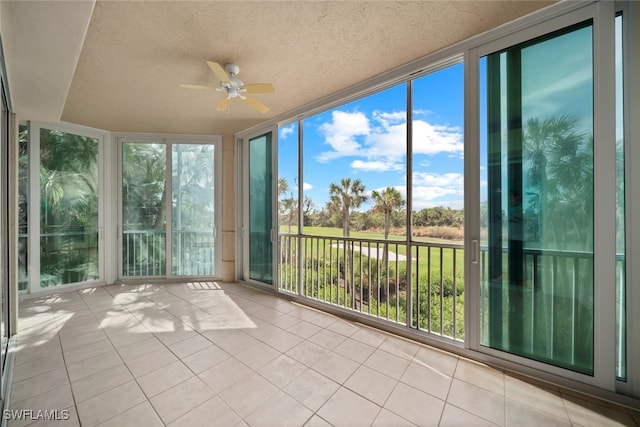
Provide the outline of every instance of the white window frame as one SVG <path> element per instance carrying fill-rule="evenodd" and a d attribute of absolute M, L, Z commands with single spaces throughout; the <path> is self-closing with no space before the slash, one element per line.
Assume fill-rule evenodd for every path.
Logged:
<path fill-rule="evenodd" d="M 254 128 L 249 132 L 238 133 L 236 140 L 238 156 L 238 165 L 237 174 L 240 184 L 239 188 L 240 192 L 237 199 L 237 212 L 242 212 L 241 219 L 236 225 L 236 243 L 237 252 L 236 256 L 238 279 L 266 290 L 277 292 L 279 291 L 278 281 L 279 275 L 277 259 L 278 253 L 278 234 L 277 230 L 278 220 L 277 187 L 276 183 L 278 174 L 277 163 L 278 129 L 277 123 Z M 271 230 L 273 249 L 272 253 L 273 273 L 273 286 L 249 278 L 249 235 L 248 231 L 249 217 L 249 140 L 271 132 L 272 156 L 272 181 L 271 185 L 272 199 L 276 203 L 272 203 L 272 221 Z"/>
<path fill-rule="evenodd" d="M 30 255 L 28 259 L 28 288 L 29 294 L 34 295 L 45 293 L 49 293 L 53 290 L 73 289 L 92 286 L 97 286 L 105 284 L 105 262 L 106 258 L 105 249 L 105 230 L 104 226 L 105 214 L 105 183 L 108 178 L 105 174 L 105 142 L 108 138 L 108 132 L 92 128 L 66 123 L 28 122 L 29 146 L 29 193 L 28 216 L 28 237 L 27 250 Z M 40 174 L 40 132 L 42 128 L 98 139 L 98 224 L 99 236 L 98 255 L 99 271 L 98 278 L 93 280 L 66 284 L 44 288 L 40 287 Z"/>
<path fill-rule="evenodd" d="M 218 280 L 222 275 L 222 188 L 223 164 L 222 160 L 223 150 L 223 138 L 219 135 L 192 135 L 170 134 L 128 133 L 115 133 L 112 138 L 116 143 L 117 157 L 117 184 L 115 189 L 117 200 L 117 212 L 114 217 L 118 220 L 115 228 L 115 241 L 114 250 L 116 259 L 114 263 L 117 273 L 117 281 L 135 282 L 149 279 L 170 281 L 178 279 L 209 280 Z M 166 153 L 165 190 L 170 192 L 172 188 L 172 175 L 171 166 L 172 146 L 176 144 L 194 144 L 213 145 L 214 149 L 214 210 L 215 214 L 214 223 L 214 276 L 184 276 L 172 274 L 172 265 L 171 218 L 172 212 L 171 205 L 172 201 L 170 196 L 165 198 L 166 208 L 166 233 L 165 276 L 124 276 L 122 257 L 123 253 L 121 236 L 122 232 L 122 147 L 125 142 L 156 143 L 165 145 Z"/>

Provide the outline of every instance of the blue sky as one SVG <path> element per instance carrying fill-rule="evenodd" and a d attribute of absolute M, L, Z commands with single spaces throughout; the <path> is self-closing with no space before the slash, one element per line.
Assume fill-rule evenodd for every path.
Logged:
<path fill-rule="evenodd" d="M 313 199 L 317 208 L 323 207 L 328 199 L 328 185 L 347 177 L 361 180 L 369 193 L 389 186 L 397 188 L 405 197 L 406 155 L 406 83 L 303 120 L 304 150 L 304 173 L 303 182 L 305 194 Z M 435 206 L 462 207 L 463 191 L 463 65 L 459 64 L 415 80 L 413 102 L 413 151 L 414 172 L 413 176 L 414 210 Z M 297 123 L 279 128 L 279 176 L 286 178 L 295 192 L 297 171 Z M 362 205 L 361 210 L 368 210 L 373 205 L 369 202 Z"/>

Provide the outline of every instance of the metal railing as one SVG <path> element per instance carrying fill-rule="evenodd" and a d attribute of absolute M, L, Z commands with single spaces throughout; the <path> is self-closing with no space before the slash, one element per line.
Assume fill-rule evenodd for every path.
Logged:
<path fill-rule="evenodd" d="M 164 276 L 166 273 L 166 232 L 163 230 L 129 230 L 123 232 L 122 252 L 123 254 L 123 276 Z"/>
<path fill-rule="evenodd" d="M 408 254 L 406 241 L 309 235 L 280 234 L 278 242 L 279 266 L 279 286 L 282 291 L 293 293 L 325 303 L 335 305 L 370 316 L 398 324 L 408 324 L 415 328 L 460 341 L 464 339 L 463 321 L 464 287 L 462 261 L 462 245 L 413 242 Z M 413 295 L 412 319 L 408 320 L 407 292 Z M 412 279 L 407 276 L 407 263 L 411 263 Z"/>
<path fill-rule="evenodd" d="M 185 276 L 200 276 L 198 275 L 210 276 L 214 274 L 214 257 L 215 239 L 212 231 L 198 230 L 177 230 L 172 233 L 172 238 L 173 274 Z"/>
<path fill-rule="evenodd" d="M 41 286 L 49 286 L 59 284 L 80 282 L 98 278 L 98 233 L 96 229 L 88 232 L 67 232 L 45 233 L 40 235 L 41 252 L 40 256 L 41 274 Z M 123 276 L 163 276 L 166 271 L 165 252 L 166 236 L 164 230 L 135 230 L 123 232 Z M 189 230 L 174 232 L 172 240 L 173 250 L 173 274 L 187 276 L 214 275 L 215 240 L 212 231 Z M 18 290 L 23 291 L 28 290 L 28 234 L 22 231 L 18 236 Z"/>
<path fill-rule="evenodd" d="M 162 230 L 129 230 L 123 232 L 123 276 L 166 276 L 166 232 Z M 214 275 L 214 251 L 215 243 L 212 231 L 194 230 L 187 231 L 173 231 L 172 236 L 172 274 L 185 276 Z"/>
<path fill-rule="evenodd" d="M 40 234 L 40 286 L 45 287 L 71 283 L 78 283 L 96 279 L 99 275 L 98 236 L 98 230 L 89 228 L 81 230 L 75 231 L 70 230 L 44 233 Z"/>
<path fill-rule="evenodd" d="M 278 237 L 279 286 L 280 290 L 416 329 L 456 341 L 464 341 L 464 245 L 458 244 L 413 241 L 408 251 L 406 241 L 311 235 L 282 234 Z M 531 249 L 523 249 L 523 293 L 528 294 L 523 301 L 528 330 L 534 331 L 543 320 L 540 313 L 550 311 L 552 318 L 544 320 L 550 337 L 559 336 L 561 328 L 571 325 L 570 340 L 575 344 L 580 321 L 580 310 L 584 311 L 585 301 L 584 279 L 593 265 L 593 254 L 585 252 Z M 480 259 L 481 283 L 488 284 L 488 249 L 482 246 Z M 618 254 L 616 268 L 622 273 L 625 267 L 624 256 Z M 532 333 L 527 336 L 530 351 L 535 352 L 536 339 Z M 486 327 L 488 306 L 485 301 L 480 320 Z M 411 278 L 407 277 L 407 263 L 411 263 Z M 562 315 L 562 326 L 553 320 L 560 316 L 559 310 Z M 623 292 L 624 283 L 620 283 L 618 293 Z M 411 311 L 407 306 L 407 300 L 412 301 Z M 410 311 L 413 318 L 406 319 Z M 536 292 L 546 294 L 539 297 Z M 543 311 L 541 304 L 547 304 Z"/>

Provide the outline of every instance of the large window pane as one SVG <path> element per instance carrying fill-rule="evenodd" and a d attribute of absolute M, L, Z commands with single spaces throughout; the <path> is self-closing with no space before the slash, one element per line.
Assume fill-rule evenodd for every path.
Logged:
<path fill-rule="evenodd" d="M 401 84 L 303 120 L 304 151 L 304 196 L 314 207 L 305 228 L 306 234 L 404 240 L 406 233 L 406 121 L 407 84 Z"/>
<path fill-rule="evenodd" d="M 128 142 L 123 144 L 122 207 L 123 211 L 122 240 L 123 276 L 161 276 L 166 274 L 166 193 L 165 189 L 166 179 L 166 150 L 164 144 L 144 143 L 132 143 Z"/>
<path fill-rule="evenodd" d="M 214 207 L 214 146 L 205 144 L 173 144 L 172 150 L 172 274 L 177 275 L 214 275 L 214 220 L 215 216 Z"/>
<path fill-rule="evenodd" d="M 40 287 L 95 280 L 99 277 L 98 224 L 98 139 L 48 129 L 40 129 L 40 191 L 41 195 L 40 210 Z"/>
<path fill-rule="evenodd" d="M 305 296 L 336 304 L 399 323 L 406 323 L 407 267 L 408 254 L 406 241 L 407 111 L 407 84 L 400 84 L 322 113 L 306 118 L 303 122 L 303 148 L 304 202 L 311 201 L 313 208 L 310 214 L 305 216 L 304 237 L 301 243 L 302 271 L 302 292 Z"/>
<path fill-rule="evenodd" d="M 413 221 L 412 238 L 416 245 L 413 253 L 414 295 L 413 324 L 420 329 L 459 340 L 464 340 L 464 248 L 464 171 L 463 144 L 464 99 L 463 64 L 459 63 L 419 78 L 413 81 L 412 196 Z"/>
<path fill-rule="evenodd" d="M 583 25 L 532 42 L 489 55 L 480 62 L 484 77 L 482 116 L 486 123 L 486 132 L 482 140 L 481 167 L 486 174 L 487 186 L 482 188 L 481 200 L 487 207 L 486 221 L 483 225 L 482 308 L 483 316 L 481 341 L 483 345 L 590 374 L 593 370 L 594 305 L 593 299 L 593 100 L 592 29 L 591 25 Z"/>
<path fill-rule="evenodd" d="M 298 259 L 299 251 L 297 234 L 299 230 L 299 204 L 298 200 L 300 187 L 298 183 L 298 156 L 299 152 L 298 145 L 299 123 L 295 122 L 279 128 L 278 141 L 278 188 L 279 238 L 280 263 L 279 267 L 280 277 L 279 288 L 294 293 L 298 293 Z M 304 220 L 308 225 L 313 209 L 313 203 L 307 196 L 302 203 Z"/>

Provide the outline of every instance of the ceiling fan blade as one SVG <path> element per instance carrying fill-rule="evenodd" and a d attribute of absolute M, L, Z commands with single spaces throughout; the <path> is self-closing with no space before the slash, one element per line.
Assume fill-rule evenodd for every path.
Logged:
<path fill-rule="evenodd" d="M 275 90 L 274 86 L 270 83 L 254 83 L 252 84 L 248 84 L 243 86 L 242 89 L 245 89 L 246 93 L 270 93 L 275 92 Z"/>
<path fill-rule="evenodd" d="M 218 78 L 221 82 L 230 83 L 230 80 L 227 74 L 222 67 L 218 63 L 210 61 L 206 61 L 208 65 L 212 71 Z"/>
<path fill-rule="evenodd" d="M 224 111 L 227 109 L 231 99 L 227 97 L 225 97 L 219 102 L 216 108 L 216 111 Z"/>
<path fill-rule="evenodd" d="M 247 96 L 245 100 L 244 98 L 244 102 L 249 105 L 249 106 L 262 113 L 267 113 L 269 110 L 269 108 L 260 102 L 255 99 Z"/>
<path fill-rule="evenodd" d="M 214 88 L 210 86 L 199 85 L 183 84 L 178 85 L 182 88 L 190 89 L 205 90 L 210 91 L 214 90 Z"/>

